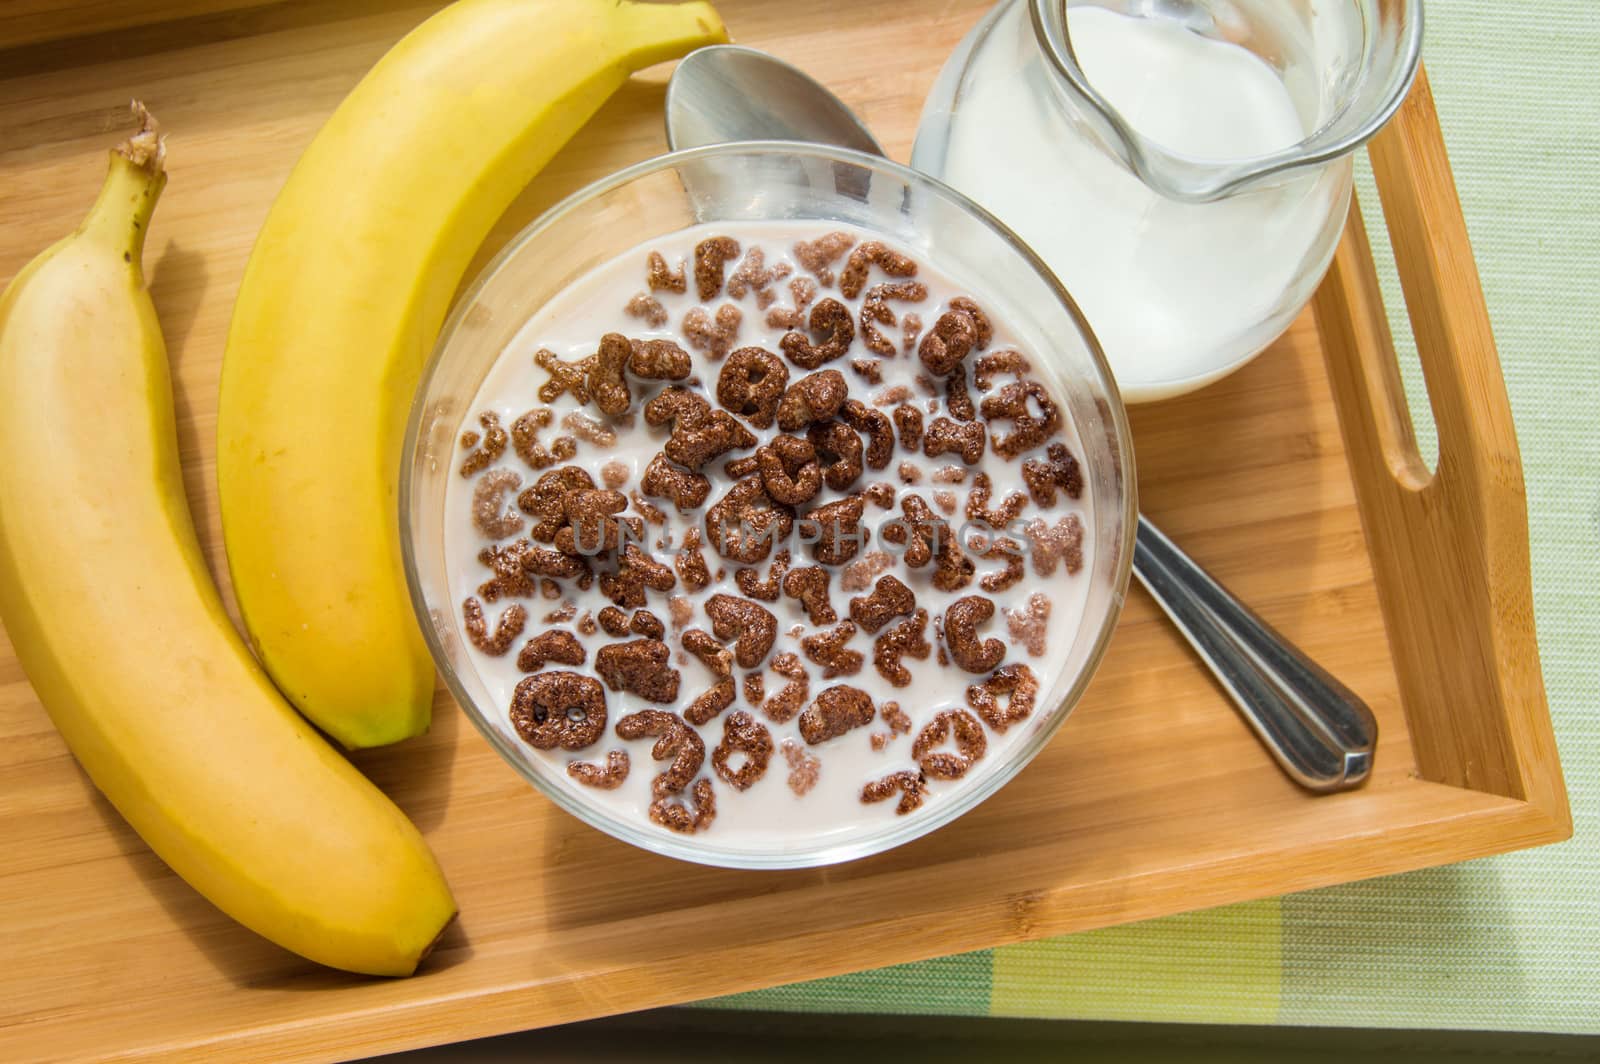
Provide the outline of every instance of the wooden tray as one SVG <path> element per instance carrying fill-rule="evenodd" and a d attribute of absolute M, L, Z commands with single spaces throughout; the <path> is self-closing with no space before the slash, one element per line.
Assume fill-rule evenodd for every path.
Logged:
<path fill-rule="evenodd" d="M 42 712 L 7 643 L 0 639 L 0 1058 L 152 1054 L 282 1061 L 356 1056 L 661 1005 L 1386 874 L 1560 840 L 1571 832 L 1534 642 L 1524 492 L 1507 399 L 1426 79 L 1372 150 L 1439 426 L 1439 475 L 1431 477 L 1415 453 L 1366 237 L 1357 215 L 1312 311 L 1248 370 L 1194 396 L 1133 412 L 1144 508 L 1231 587 L 1369 701 L 1383 726 L 1375 776 L 1357 793 L 1313 799 L 1285 780 L 1149 599 L 1136 592 L 1091 694 L 1046 752 L 1002 793 L 962 820 L 898 851 L 838 868 L 777 874 L 696 868 L 629 848 L 563 815 L 503 765 L 441 693 L 431 735 L 357 759 L 427 831 L 458 893 L 463 917 L 416 979 L 380 982 L 315 968 L 235 926 L 170 873 L 93 791 Z M 156 3 L 10 1 L 1 8 L 0 145 L 0 279 L 73 227 L 90 203 L 134 92 L 171 128 L 172 176 L 146 257 L 173 356 L 188 489 L 216 574 L 225 581 L 213 480 L 214 407 L 225 326 L 247 253 L 268 205 L 306 143 L 360 74 L 434 5 L 294 3 L 238 10 L 238 0 Z M 726 0 L 721 8 L 736 35 L 812 70 L 857 107 L 897 157 L 906 158 L 922 98 L 944 58 L 986 3 L 956 0 L 929 11 L 885 0 L 826 0 L 805 6 Z M 507 213 L 484 256 L 560 195 L 661 148 L 662 71 L 629 84 Z"/>

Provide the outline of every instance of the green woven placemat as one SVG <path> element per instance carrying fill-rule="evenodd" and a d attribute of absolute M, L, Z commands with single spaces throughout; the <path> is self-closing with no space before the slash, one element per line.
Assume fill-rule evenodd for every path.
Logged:
<path fill-rule="evenodd" d="M 1600 6 L 1589 0 L 1501 3 L 1479 0 L 1428 0 L 1425 54 L 1492 317 L 1522 446 L 1531 523 L 1533 577 L 1541 657 L 1575 821 L 1574 840 L 1534 851 L 1211 911 L 724 998 L 705 1004 L 736 1008 L 1329 1025 L 1448 1027 L 1600 1034 L 1600 618 L 1600 165 Z M 1364 156 L 1358 184 L 1395 322 L 1405 321 Z M 1437 446 L 1414 351 L 1402 351 L 1402 367 L 1425 455 Z"/>

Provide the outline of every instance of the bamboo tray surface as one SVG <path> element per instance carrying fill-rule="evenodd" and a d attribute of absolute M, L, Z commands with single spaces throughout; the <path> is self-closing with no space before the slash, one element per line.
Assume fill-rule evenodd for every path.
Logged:
<path fill-rule="evenodd" d="M 1520 459 L 1471 255 L 1425 79 L 1372 151 L 1440 430 L 1438 476 L 1416 459 L 1366 238 L 1357 214 L 1313 309 L 1251 367 L 1198 395 L 1133 410 L 1142 507 L 1232 589 L 1369 701 L 1382 726 L 1375 775 L 1359 792 L 1313 799 L 1285 780 L 1149 599 L 1136 591 L 1090 694 L 1048 749 L 996 798 L 938 833 L 882 856 L 831 869 L 766 874 L 702 868 L 637 851 L 562 814 L 503 765 L 440 691 L 430 735 L 355 758 L 424 828 L 456 890 L 463 915 L 415 979 L 372 981 L 314 967 L 234 925 L 166 869 L 94 791 L 51 726 L 2 634 L 0 646 L 0 1059 L 145 1055 L 285 1061 L 359 1056 L 678 1002 L 1315 887 L 1555 841 L 1571 833 L 1534 644 Z M 365 69 L 437 4 L 188 2 L 51 4 L 14 0 L 0 7 L 0 284 L 76 224 L 92 199 L 134 93 L 170 128 L 171 178 L 145 256 L 171 352 L 187 487 L 214 572 L 227 588 L 214 485 L 215 396 L 226 325 L 244 263 L 264 214 L 304 146 Z M 925 10 L 878 0 L 821 0 L 799 18 L 791 5 L 729 0 L 719 5 L 737 38 L 805 66 L 859 110 L 896 158 L 906 159 L 922 100 L 944 58 L 987 5 L 958 0 Z M 602 174 L 662 150 L 663 70 L 629 83 L 507 212 L 478 261 L 556 200 Z"/>

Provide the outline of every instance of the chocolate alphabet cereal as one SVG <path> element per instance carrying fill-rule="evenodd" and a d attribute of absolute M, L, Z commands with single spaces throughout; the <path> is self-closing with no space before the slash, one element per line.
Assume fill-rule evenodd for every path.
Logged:
<path fill-rule="evenodd" d="M 921 816 L 1006 763 L 1045 711 L 1040 685 L 1055 684 L 1081 624 L 1093 551 L 1092 469 L 1047 353 L 1020 342 L 1001 292 L 966 292 L 939 270 L 938 240 L 917 254 L 853 226 L 727 221 L 666 236 L 601 266 L 546 302 L 522 328 L 456 421 L 447 467 L 445 543 L 458 643 L 497 707 L 492 724 L 582 804 L 721 852 L 751 852 L 874 831 L 901 816 Z"/>

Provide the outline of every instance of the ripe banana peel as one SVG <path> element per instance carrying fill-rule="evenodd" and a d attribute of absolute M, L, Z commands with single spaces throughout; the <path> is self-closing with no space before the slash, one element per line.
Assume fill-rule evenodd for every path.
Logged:
<path fill-rule="evenodd" d="M 218 434 L 221 511 L 233 584 L 255 650 L 282 691 L 316 724 L 349 748 L 388 744 L 426 731 L 435 684 L 432 665 L 409 603 L 399 544 L 398 483 L 403 432 L 418 376 L 465 269 L 496 219 L 541 168 L 635 70 L 726 39 L 720 18 L 707 3 L 648 4 L 614 0 L 460 0 L 417 28 L 377 64 L 343 102 L 305 152 L 271 210 L 249 261 L 232 322 L 223 365 Z"/>
<path fill-rule="evenodd" d="M 224 912 L 278 944 L 324 964 L 363 973 L 409 975 L 456 910 L 434 856 L 406 816 L 304 721 L 273 687 L 230 622 L 200 552 L 182 484 L 165 347 L 143 277 L 141 255 L 151 215 L 165 182 L 162 146 L 152 122 L 138 105 L 142 131 L 113 154 L 104 188 L 82 227 L 28 265 L 0 296 L 0 449 L 8 463 L 0 484 L 0 616 L 40 700 L 93 782 L 162 859 Z"/>

